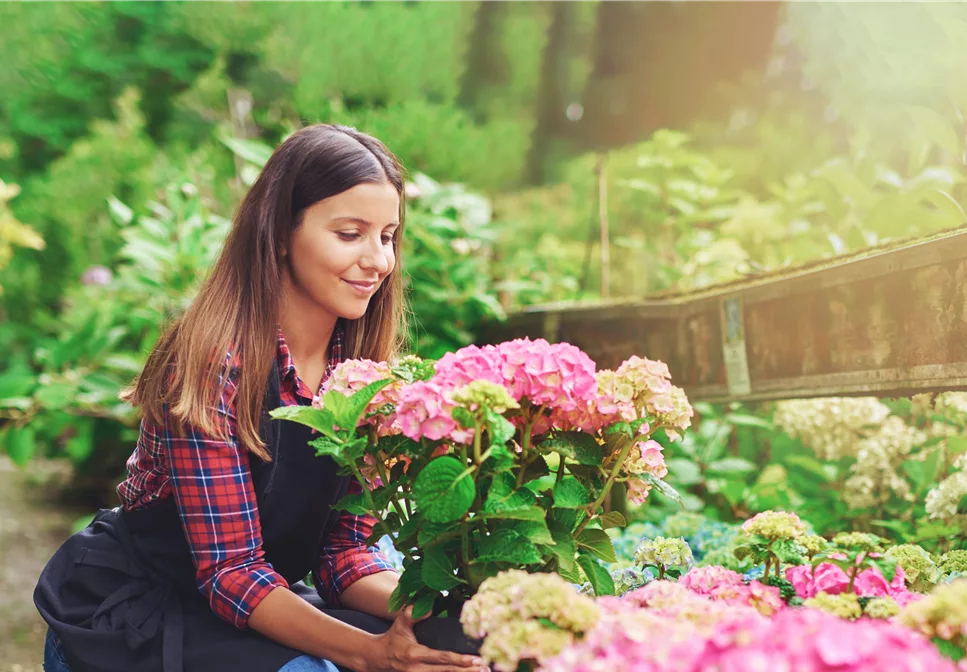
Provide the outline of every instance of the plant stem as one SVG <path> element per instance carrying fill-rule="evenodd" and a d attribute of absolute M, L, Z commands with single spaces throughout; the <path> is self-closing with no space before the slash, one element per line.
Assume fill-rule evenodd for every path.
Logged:
<path fill-rule="evenodd" d="M 362 485 L 362 492 L 372 514 L 377 517 L 378 524 L 383 530 L 384 534 L 392 537 L 392 532 L 383 519 L 379 517 L 379 511 L 375 504 L 368 486 L 358 467 L 354 461 L 350 465 L 357 480 Z M 398 549 L 407 559 L 412 561 L 412 557 L 406 549 Z"/>
<path fill-rule="evenodd" d="M 562 454 L 558 453 L 559 459 L 559 464 L 556 476 L 556 484 L 560 484 L 563 478 L 565 471 L 565 458 Z"/>
<path fill-rule="evenodd" d="M 626 437 L 622 440 L 626 443 L 621 449 L 617 460 L 605 484 L 599 497 L 589 505 L 584 507 L 587 515 L 584 520 L 576 529 L 573 534 L 575 536 L 581 532 L 587 525 L 606 498 L 624 462 L 634 443 L 631 439 Z"/>
<path fill-rule="evenodd" d="M 469 564 L 470 560 L 469 539 L 469 522 L 465 516 L 461 523 L 461 561 L 466 579 L 469 585 L 471 578 Z"/>
<path fill-rule="evenodd" d="M 473 443 L 473 455 L 475 463 L 479 465 L 482 461 L 481 456 L 481 424 L 478 418 L 475 421 L 475 427 Z"/>
<path fill-rule="evenodd" d="M 377 469 L 384 487 L 389 487 L 389 478 L 385 468 L 385 464 L 381 460 L 377 459 L 376 462 Z M 398 492 L 393 491 L 391 502 L 394 508 L 401 518 L 402 522 L 404 522 L 408 519 L 398 500 Z"/>

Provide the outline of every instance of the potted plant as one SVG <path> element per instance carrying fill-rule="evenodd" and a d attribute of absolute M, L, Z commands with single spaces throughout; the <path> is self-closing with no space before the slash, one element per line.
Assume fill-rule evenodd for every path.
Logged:
<path fill-rule="evenodd" d="M 596 371 L 595 363 L 576 346 L 520 338 L 493 346 L 468 346 L 433 362 L 409 356 L 394 365 L 349 359 L 336 368 L 312 407 L 289 406 L 272 411 L 273 416 L 309 425 L 320 433 L 312 444 L 320 455 L 328 455 L 364 485 L 363 492 L 340 500 L 340 508 L 378 518 L 372 542 L 388 534 L 404 558 L 400 584 L 391 601 L 391 609 L 413 604 L 416 618 L 431 613 L 453 617 L 486 579 L 508 569 L 557 573 L 572 583 L 589 582 L 596 594 L 613 594 L 612 578 L 599 561 L 615 562 L 614 549 L 606 529 L 625 525 L 624 517 L 603 507 L 614 484 L 624 483 L 630 500 L 641 502 L 654 487 L 675 498 L 677 494 L 661 480 L 667 473 L 658 434 L 673 440 L 690 424 L 692 410 L 682 390 L 672 385 L 668 368 L 663 363 L 633 356 L 615 370 Z"/>

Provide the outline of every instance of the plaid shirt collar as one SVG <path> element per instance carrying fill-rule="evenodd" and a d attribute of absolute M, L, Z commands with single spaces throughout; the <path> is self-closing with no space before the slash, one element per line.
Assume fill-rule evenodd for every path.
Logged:
<path fill-rule="evenodd" d="M 330 341 L 328 362 L 322 381 L 328 379 L 335 367 L 344 361 L 344 344 L 345 340 L 343 324 L 341 320 L 337 322 Z M 278 332 L 277 361 L 281 381 L 296 377 L 296 368 L 280 325 Z M 319 393 L 315 390 L 314 394 Z"/>

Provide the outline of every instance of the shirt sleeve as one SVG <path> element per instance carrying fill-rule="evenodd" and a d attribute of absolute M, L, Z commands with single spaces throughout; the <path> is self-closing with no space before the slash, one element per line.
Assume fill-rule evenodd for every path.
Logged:
<path fill-rule="evenodd" d="M 220 440 L 189 425 L 179 425 L 166 413 L 164 430 L 160 437 L 168 457 L 171 486 L 196 569 L 196 582 L 199 590 L 208 600 L 212 610 L 217 616 L 239 628 L 246 628 L 251 613 L 266 595 L 277 587 L 289 587 L 284 578 L 265 560 L 256 498 L 247 456 L 237 440 L 236 420 L 232 398 L 234 383 L 231 376 L 217 408 L 217 419 L 227 431 L 228 440 Z"/>
<path fill-rule="evenodd" d="M 352 584 L 365 576 L 385 571 L 395 571 L 393 564 L 381 553 L 366 546 L 366 540 L 370 535 L 377 521 L 371 516 L 363 516 L 342 512 L 329 536 L 320 559 L 318 572 L 315 577 L 316 590 L 328 606 L 339 606 L 339 596 Z M 361 487 L 355 479 L 349 486 L 349 493 L 361 493 Z"/>

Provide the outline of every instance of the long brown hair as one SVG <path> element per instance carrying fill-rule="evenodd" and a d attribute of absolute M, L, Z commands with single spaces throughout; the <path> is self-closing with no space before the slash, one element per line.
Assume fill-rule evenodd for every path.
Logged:
<path fill-rule="evenodd" d="M 303 213 L 309 206 L 363 183 L 391 183 L 400 195 L 400 230 L 393 243 L 398 263 L 375 293 L 363 318 L 344 321 L 346 357 L 383 361 L 393 358 L 400 348 L 405 314 L 401 268 L 401 244 L 405 202 L 402 168 L 397 158 L 378 140 L 349 127 L 318 124 L 304 128 L 290 136 L 277 148 L 242 201 L 217 262 L 187 311 L 162 335 L 133 385 L 122 393 L 122 398 L 140 408 L 143 418 L 160 425 L 166 405 L 175 420 L 193 425 L 204 432 L 226 439 L 225 428 L 218 424 L 215 412 L 226 385 L 231 360 L 240 362 L 234 399 L 237 422 L 237 437 L 243 447 L 266 460 L 270 458 L 260 435 L 260 422 L 270 367 L 274 365 L 283 293 L 283 255 L 292 230 L 301 224 Z"/>

